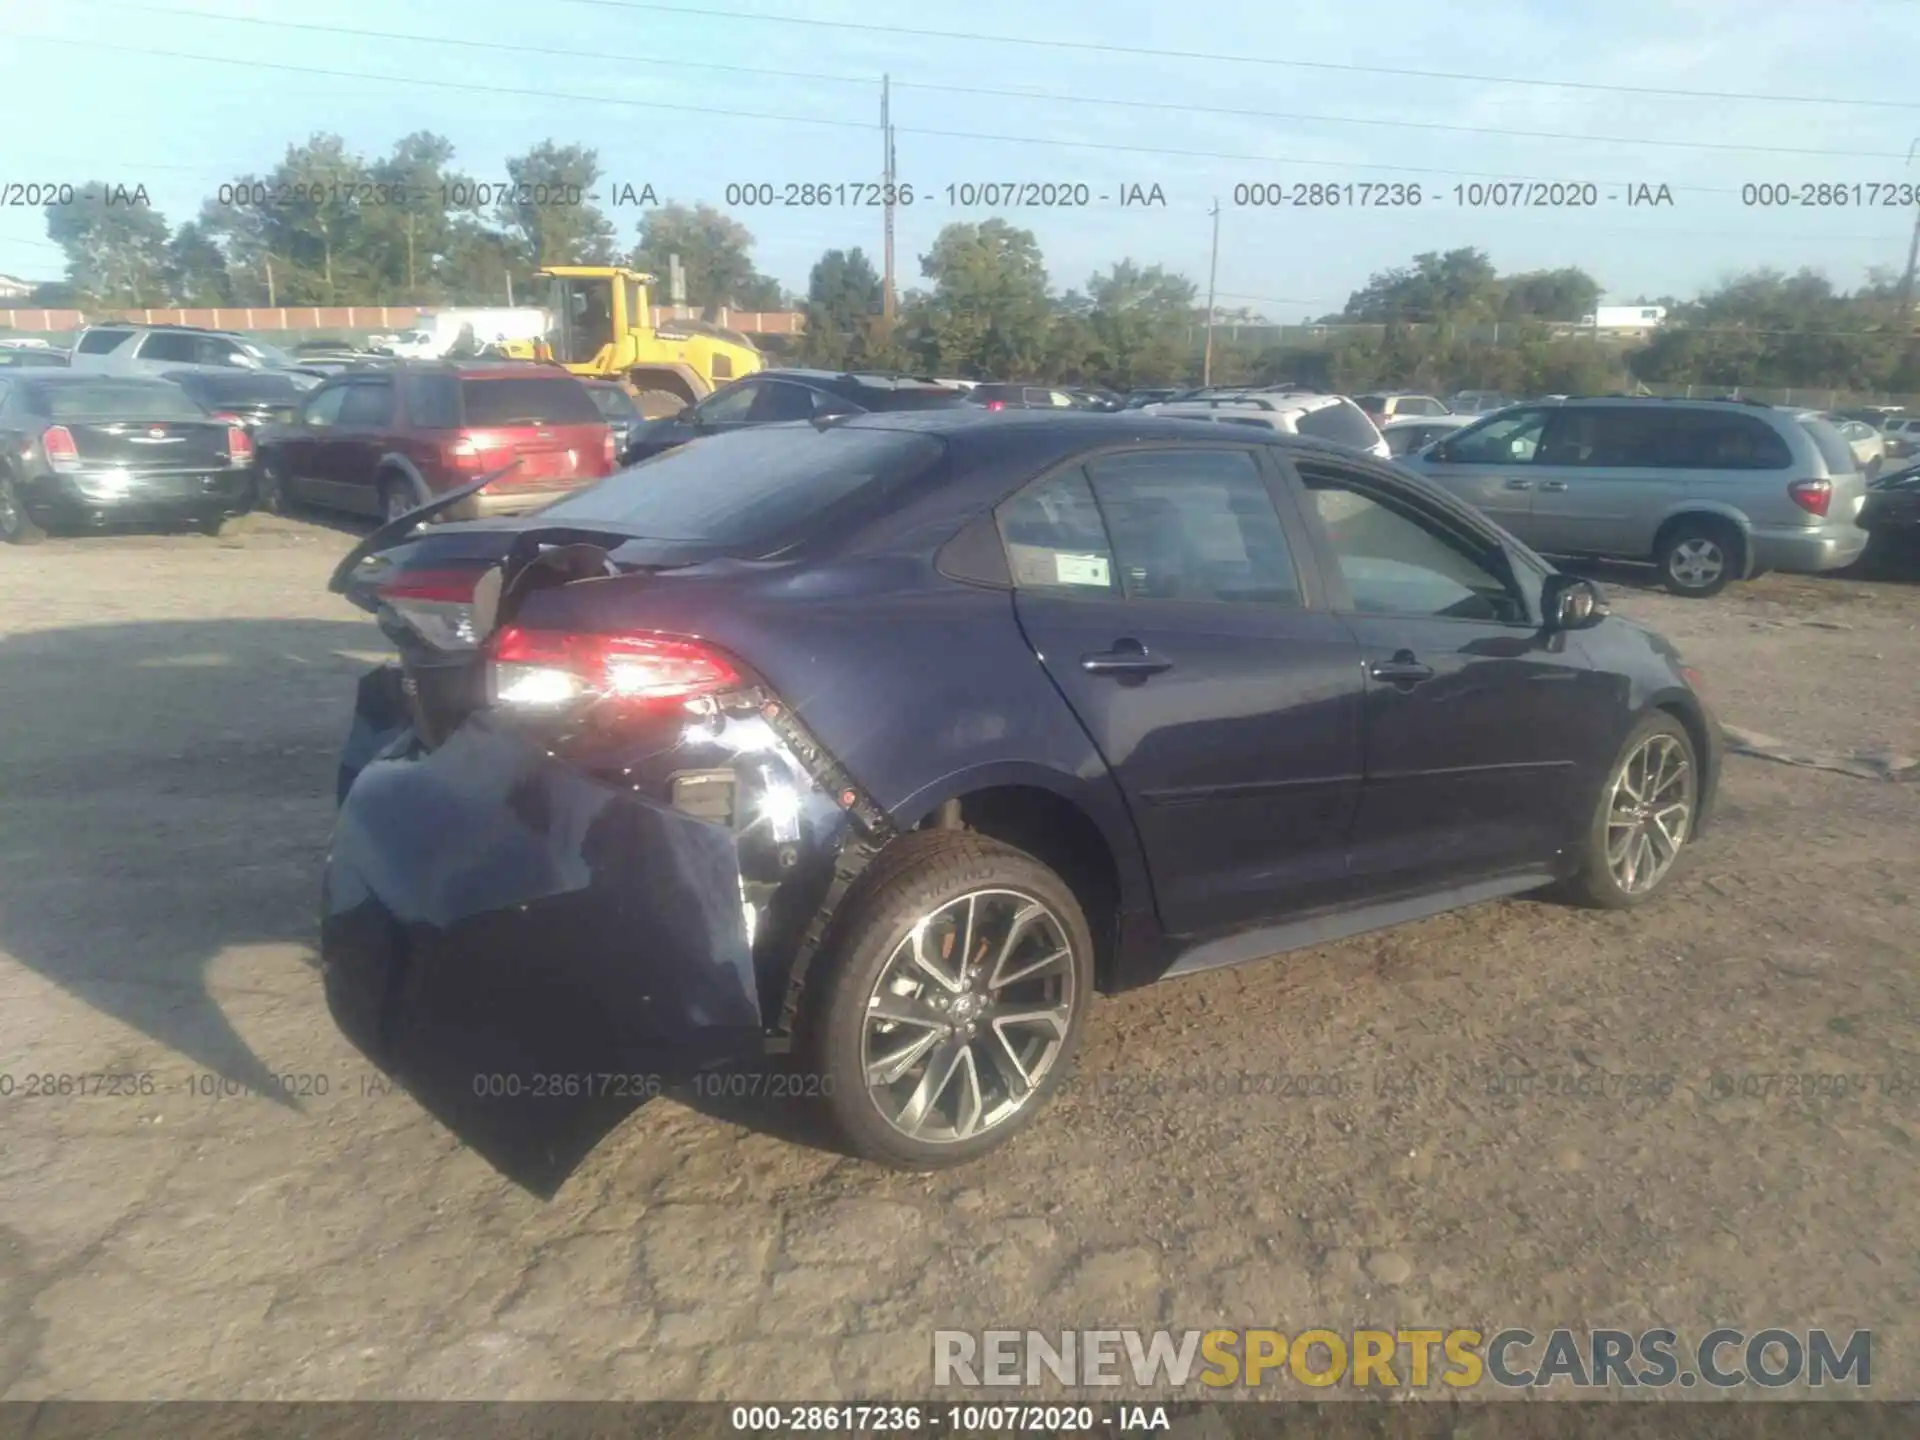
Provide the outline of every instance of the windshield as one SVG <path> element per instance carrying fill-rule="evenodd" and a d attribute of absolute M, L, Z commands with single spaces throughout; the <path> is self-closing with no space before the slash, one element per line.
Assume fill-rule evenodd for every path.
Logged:
<path fill-rule="evenodd" d="M 47 385 L 30 387 L 35 412 L 58 421 L 151 420 L 204 420 L 207 414 L 179 385 L 107 379 L 74 384 Z"/>
<path fill-rule="evenodd" d="M 817 527 L 829 524 L 829 509 L 861 492 L 882 493 L 928 472 L 943 456 L 945 443 L 931 436 L 897 431 L 856 429 L 799 422 L 756 427 L 720 434 L 657 456 L 542 510 L 542 522 L 608 523 L 646 538 L 711 544 L 731 548 L 760 546 L 810 524 Z"/>

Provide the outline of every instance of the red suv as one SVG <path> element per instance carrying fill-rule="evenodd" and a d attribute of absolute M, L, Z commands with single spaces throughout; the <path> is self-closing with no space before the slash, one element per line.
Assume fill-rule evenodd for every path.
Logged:
<path fill-rule="evenodd" d="M 617 467 L 615 436 L 584 383 L 562 369 L 526 364 L 406 363 L 340 375 L 310 392 L 292 422 L 260 436 L 260 505 L 275 512 L 299 502 L 392 519 L 485 472 L 518 461 L 513 470 L 462 505 L 462 518 L 522 512 L 612 473 Z"/>

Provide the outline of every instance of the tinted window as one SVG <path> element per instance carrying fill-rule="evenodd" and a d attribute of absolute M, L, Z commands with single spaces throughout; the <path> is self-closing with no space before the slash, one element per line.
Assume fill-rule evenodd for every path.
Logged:
<path fill-rule="evenodd" d="M 1546 410 L 1521 410 L 1507 412 L 1463 430 L 1447 441 L 1444 459 L 1447 463 L 1494 465 L 1530 463 L 1536 454 L 1549 414 Z"/>
<path fill-rule="evenodd" d="M 389 381 L 357 383 L 349 386 L 338 416 L 338 423 L 344 426 L 375 427 L 391 423 L 394 407 L 394 397 L 392 385 Z"/>
<path fill-rule="evenodd" d="M 878 411 L 895 411 L 950 408 L 966 403 L 966 395 L 961 392 L 930 386 L 916 386 L 895 389 L 875 390 L 863 396 L 862 402 L 868 409 Z M 835 413 L 843 413 L 836 407 Z"/>
<path fill-rule="evenodd" d="M 1374 394 L 1353 397 L 1354 403 L 1370 416 L 1377 417 L 1384 413 L 1385 405 L 1385 400 L 1383 396 Z"/>
<path fill-rule="evenodd" d="M 602 424 L 602 417 L 583 384 L 568 376 L 513 376 L 461 381 L 464 423 L 473 427 L 551 424 Z"/>
<path fill-rule="evenodd" d="M 176 332 L 156 332 L 148 335 L 139 350 L 139 357 L 144 360 L 179 362 L 195 362 L 198 358 L 197 336 Z"/>
<path fill-rule="evenodd" d="M 1370 451 L 1381 437 L 1370 420 L 1356 405 L 1343 399 L 1337 403 L 1301 413 L 1294 423 L 1299 433 Z"/>
<path fill-rule="evenodd" d="M 317 391 L 308 402 L 302 416 L 303 423 L 313 426 L 330 426 L 337 421 L 349 387 L 340 385 Z"/>
<path fill-rule="evenodd" d="M 124 419 L 163 420 L 205 420 L 206 412 L 180 387 L 167 383 L 104 379 L 79 383 L 32 387 L 33 411 L 59 421 L 78 421 Z"/>
<path fill-rule="evenodd" d="M 753 408 L 761 388 L 761 382 L 747 382 L 722 390 L 700 404 L 696 412 L 699 421 L 708 424 L 745 422 Z"/>
<path fill-rule="evenodd" d="M 1299 591 L 1284 534 L 1257 462 L 1248 452 L 1233 450 L 1160 450 L 1104 457 L 1088 466 L 1126 593 L 1130 598 L 1299 603 Z"/>
<path fill-rule="evenodd" d="M 1304 463 L 1298 467 L 1357 612 L 1403 614 L 1507 622 L 1524 621 L 1527 611 L 1510 581 L 1504 556 L 1459 534 L 1443 521 L 1386 490 L 1369 486 L 1341 473 Z"/>
<path fill-rule="evenodd" d="M 1000 507 L 997 517 L 1008 555 L 1009 570 L 1015 584 L 1023 588 L 1064 588 L 1072 591 L 1113 594 L 1116 590 L 1112 549 L 1086 473 L 1076 467 L 1028 488 Z"/>
<path fill-rule="evenodd" d="M 457 377 L 445 372 L 407 375 L 403 380 L 405 404 L 410 425 L 424 429 L 452 429 L 460 426 L 460 391 Z"/>
<path fill-rule="evenodd" d="M 129 332 L 121 330 L 92 330 L 82 336 L 76 348 L 76 353 L 99 354 L 111 352 L 127 339 Z"/>
<path fill-rule="evenodd" d="M 1853 473 L 1858 469 L 1850 446 L 1828 422 L 1816 416 L 1803 416 L 1797 421 L 1812 440 L 1829 470 L 1835 474 Z"/>
<path fill-rule="evenodd" d="M 1019 402 L 1022 396 L 1022 387 L 1002 384 L 985 384 L 976 386 L 969 394 L 977 403 L 995 400 Z"/>
<path fill-rule="evenodd" d="M 299 389 L 286 376 L 247 374 L 222 375 L 200 372 L 181 375 L 176 382 L 202 402 L 218 405 L 285 402 L 299 396 Z"/>
<path fill-rule="evenodd" d="M 945 446 L 933 436 L 847 428 L 777 430 L 755 427 L 729 432 L 657 456 L 541 510 L 542 521 L 604 522 L 645 537 L 710 543 L 723 547 L 753 546 L 788 535 L 808 521 L 827 522 L 823 511 L 862 492 L 872 497 L 925 473 L 940 461 Z"/>
<path fill-rule="evenodd" d="M 1384 432 L 1391 454 L 1398 456 L 1406 455 L 1420 448 L 1433 436 L 1432 428 L 1425 426 L 1402 426 Z"/>
<path fill-rule="evenodd" d="M 613 422 L 625 422 L 640 418 L 638 408 L 630 395 L 619 387 L 591 387 L 589 393 L 602 416 Z"/>
<path fill-rule="evenodd" d="M 1771 427 L 1754 416 L 1699 410 L 1686 410 L 1677 413 L 1673 437 L 1680 452 L 1675 462 L 1689 468 L 1740 470 L 1783 469 L 1792 465 L 1791 451 L 1784 439 Z"/>
<path fill-rule="evenodd" d="M 758 423 L 771 423 L 811 419 L 814 414 L 814 394 L 807 387 L 790 383 L 774 381 L 761 386 L 747 417 L 750 421 Z"/>

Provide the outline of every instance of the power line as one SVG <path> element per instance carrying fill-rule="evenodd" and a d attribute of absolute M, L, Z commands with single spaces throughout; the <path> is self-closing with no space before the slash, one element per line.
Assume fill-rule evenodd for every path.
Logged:
<path fill-rule="evenodd" d="M 1584 144 L 1597 144 L 1842 159 L 1905 159 L 1901 153 L 1699 141 L 1665 138 L 1575 134 L 1373 117 L 1287 112 L 1062 93 L 1042 90 L 997 88 L 922 81 L 896 81 L 896 88 L 986 98 L 1013 99 L 1297 123 L 1336 124 Z M 577 60 L 586 59 L 676 69 L 698 69 L 763 78 L 868 87 L 876 83 L 872 78 L 617 53 L 547 47 L 216 13 L 116 0 L 81 0 L 86 3 L 140 13 L 234 23 L 301 32 Z"/>
<path fill-rule="evenodd" d="M 1727 92 L 1492 75 L 1222 53 L 1186 51 L 1098 42 L 984 34 L 660 4 L 647 0 L 561 0 L 566 3 L 602 8 L 673 14 L 703 19 L 725 19 L 857 31 L 861 33 L 1131 55 L 1157 60 L 1186 59 L 1461 82 L 1628 94 L 1655 95 L 1700 100 L 1734 100 L 1781 104 L 1814 104 L 1900 110 L 1920 109 L 1920 102 L 1748 92 Z"/>
<path fill-rule="evenodd" d="M 309 75 L 483 94 L 495 97 L 505 95 L 711 115 L 734 118 L 868 130 L 871 122 L 741 111 L 734 109 L 490 84 L 467 83 L 414 76 L 402 77 L 135 46 L 34 35 L 13 36 L 19 41 Z M 1509 171 L 1462 170 L 1364 161 L 1338 161 L 1303 157 L 1259 155 L 1066 139 L 1047 136 L 993 134 L 926 127 L 895 127 L 898 133 L 981 142 L 1035 145 L 1106 152 L 1332 169 L 1350 172 L 1376 171 L 1419 176 L 1442 176 L 1500 181 L 1553 181 L 1561 177 L 1519 175 Z M 1675 185 L 1667 188 L 1680 193 L 1733 195 L 1734 187 Z M 1642 182 L 1610 180 L 1593 182 L 1631 187 Z"/>

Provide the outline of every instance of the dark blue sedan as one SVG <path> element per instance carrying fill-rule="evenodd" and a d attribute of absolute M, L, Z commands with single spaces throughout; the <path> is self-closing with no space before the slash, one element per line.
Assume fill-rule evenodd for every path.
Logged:
<path fill-rule="evenodd" d="M 336 1017 L 376 1054 L 444 1013 L 490 1014 L 496 1033 L 556 1024 L 579 1071 L 708 1069 L 785 1051 L 855 1151 L 909 1169 L 959 1163 L 998 1145 L 1038 1110 L 1081 1042 L 1091 997 L 1549 886 L 1585 904 L 1626 909 L 1654 895 L 1708 817 L 1721 757 L 1718 724 L 1670 644 L 1609 612 L 1593 583 L 1558 572 L 1461 503 L 1396 467 L 1324 442 L 1130 415 L 990 414 L 969 408 L 752 427 L 666 453 L 525 517 L 420 528 L 421 511 L 378 532 L 342 565 L 334 586 L 378 614 L 404 660 L 363 680 L 325 888 L 324 973 Z"/>

